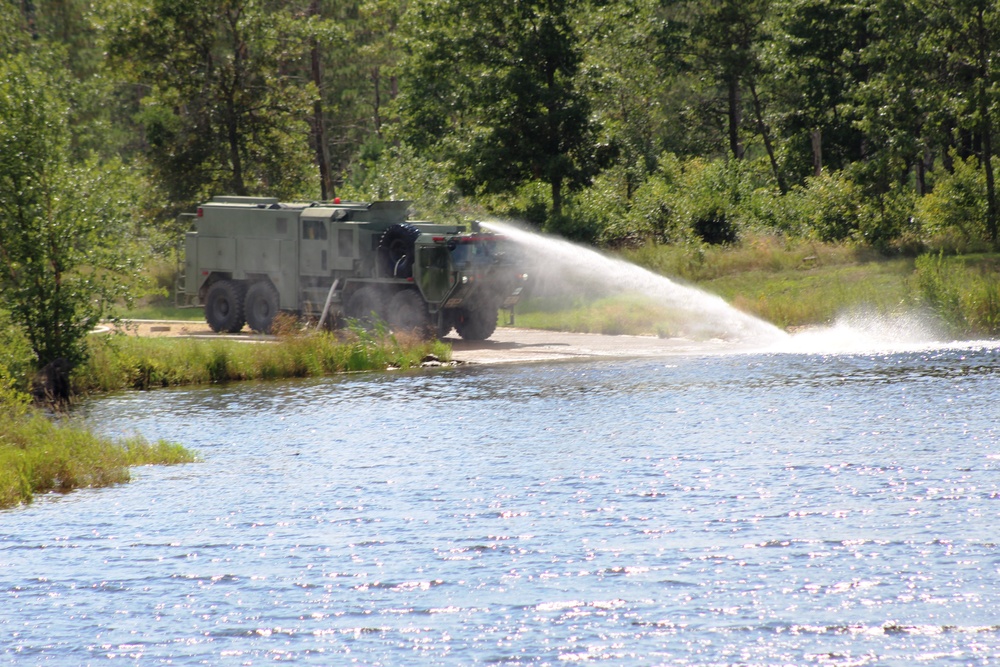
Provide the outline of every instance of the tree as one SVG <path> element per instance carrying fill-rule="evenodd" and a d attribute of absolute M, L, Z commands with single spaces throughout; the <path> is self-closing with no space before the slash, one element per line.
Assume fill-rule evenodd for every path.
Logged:
<path fill-rule="evenodd" d="M 790 160 L 798 176 L 819 175 L 824 167 L 834 170 L 843 168 L 864 156 L 864 135 L 857 129 L 858 115 L 855 97 L 857 90 L 868 78 L 867 69 L 860 56 L 870 39 L 868 24 L 870 11 L 865 4 L 850 0 L 782 0 L 776 8 L 778 26 L 770 64 L 775 80 L 774 88 L 784 94 L 781 103 L 784 110 L 783 133 L 787 142 L 797 150 Z"/>
<path fill-rule="evenodd" d="M 663 71 L 671 65 L 650 57 L 669 36 L 672 26 L 658 16 L 658 0 L 611 0 L 587 9 L 581 20 L 585 51 L 584 69 L 587 73 L 582 89 L 591 101 L 594 114 L 599 120 L 604 142 L 609 145 L 622 174 L 625 199 L 630 199 L 647 177 L 655 171 L 662 150 L 661 137 L 669 123 L 662 105 L 668 94 L 667 84 L 672 78 Z"/>
<path fill-rule="evenodd" d="M 946 56 L 945 79 L 941 81 L 946 91 L 946 104 L 956 112 L 956 130 L 970 133 L 985 177 L 987 202 L 986 223 L 989 239 L 995 246 L 1000 235 L 1000 204 L 997 197 L 993 161 L 995 150 L 994 130 L 999 112 L 996 92 L 1000 82 L 1000 66 L 995 55 L 1000 49 L 1000 7 L 992 0 L 957 0 L 946 2 L 939 0 L 914 0 L 918 7 L 926 12 L 928 29 L 938 47 Z"/>
<path fill-rule="evenodd" d="M 400 107 L 405 125 L 404 136 L 420 150 L 439 149 L 451 162 L 458 181 L 465 188 L 488 192 L 505 192 L 534 179 L 549 184 L 554 219 L 561 215 L 564 190 L 587 185 L 599 166 L 596 128 L 590 117 L 590 103 L 576 84 L 582 57 L 572 21 L 577 0 L 521 0 L 511 3 L 498 3 L 487 0 L 429 0 L 412 7 L 410 54 L 401 83 Z"/>
<path fill-rule="evenodd" d="M 315 115 L 314 126 L 326 128 L 326 138 L 316 144 L 325 151 L 330 167 L 331 181 L 341 180 L 344 172 L 351 170 L 355 180 L 364 177 L 366 158 L 372 154 L 379 155 L 388 143 L 384 130 L 391 121 L 390 108 L 398 90 L 396 67 L 401 57 L 399 46 L 398 27 L 407 5 L 399 0 L 373 0 L 331 1 L 309 0 L 316 15 L 312 23 L 315 47 L 312 51 L 312 79 L 317 86 L 322 113 Z"/>
<path fill-rule="evenodd" d="M 263 193 L 281 196 L 302 196 L 310 163 L 309 126 L 315 89 L 307 80 L 285 75 L 286 70 L 305 72 L 310 69 L 300 66 L 308 51 L 308 32 L 302 24 L 306 17 L 267 8 L 262 0 L 152 0 L 149 7 L 138 8 L 120 19 L 109 44 L 114 62 L 148 90 L 140 114 L 148 144 L 148 153 L 157 181 L 163 184 L 174 203 L 189 205 L 217 193 L 240 195 Z"/>
<path fill-rule="evenodd" d="M 12 320 L 25 331 L 40 367 L 62 359 L 65 368 L 73 367 L 85 358 L 84 338 L 115 301 L 129 296 L 137 264 L 130 254 L 129 227 L 132 212 L 130 178 L 120 164 L 100 164 L 94 159 L 81 163 L 70 162 L 70 107 L 58 94 L 72 87 L 70 80 L 58 78 L 59 67 L 46 68 L 46 59 L 38 53 L 11 56 L 0 63 L 0 290 Z"/>

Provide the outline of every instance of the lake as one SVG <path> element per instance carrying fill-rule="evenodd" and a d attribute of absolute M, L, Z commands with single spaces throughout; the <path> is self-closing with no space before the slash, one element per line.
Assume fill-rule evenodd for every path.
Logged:
<path fill-rule="evenodd" d="M 200 452 L 202 463 L 136 469 L 130 485 L 43 497 L 31 506 L 0 512 L 0 664 L 260 665 L 265 663 L 395 665 L 984 665 L 1000 663 L 1000 347 L 977 345 L 861 354 L 735 354 L 466 367 L 413 373 L 364 374 L 318 380 L 128 393 L 91 399 L 79 411 L 100 432 L 172 439 Z"/>

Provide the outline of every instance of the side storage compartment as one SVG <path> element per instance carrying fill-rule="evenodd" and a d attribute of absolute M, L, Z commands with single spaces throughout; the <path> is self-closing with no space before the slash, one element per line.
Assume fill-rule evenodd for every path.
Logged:
<path fill-rule="evenodd" d="M 196 300 L 202 283 L 205 278 L 198 269 L 199 265 L 198 260 L 198 232 L 191 231 L 186 233 L 184 246 L 185 258 L 183 269 L 183 285 L 181 286 L 186 301 L 190 302 Z"/>

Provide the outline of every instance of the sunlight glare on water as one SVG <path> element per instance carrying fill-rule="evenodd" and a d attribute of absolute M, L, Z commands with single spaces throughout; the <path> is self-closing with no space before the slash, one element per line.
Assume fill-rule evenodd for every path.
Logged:
<path fill-rule="evenodd" d="M 1000 399 L 1000 352 L 995 344 L 975 349 L 829 355 L 762 353 L 486 367 L 122 394 L 90 400 L 81 413 L 103 432 L 177 440 L 201 452 L 203 462 L 174 468 L 141 468 L 128 486 L 42 498 L 32 506 L 0 513 L 0 631 L 2 664 L 264 664 L 280 660 L 306 664 L 549 665 L 580 662 L 611 665 L 988 665 L 1000 660 L 1000 552 L 995 527 L 1000 514 L 1000 435 L 992 406 Z"/>

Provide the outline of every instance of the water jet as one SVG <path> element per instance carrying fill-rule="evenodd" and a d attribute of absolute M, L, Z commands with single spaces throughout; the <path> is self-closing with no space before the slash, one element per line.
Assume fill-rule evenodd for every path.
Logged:
<path fill-rule="evenodd" d="M 628 262 L 557 237 L 531 232 L 509 222 L 491 220 L 483 224 L 514 242 L 528 259 L 528 266 L 535 271 L 535 294 L 543 293 L 561 295 L 567 298 L 582 294 L 595 298 L 617 295 L 638 295 L 650 303 L 669 312 L 670 335 L 698 340 L 719 339 L 761 346 L 772 345 L 788 339 L 788 334 L 772 324 L 736 309 L 718 296 L 678 282 Z"/>

